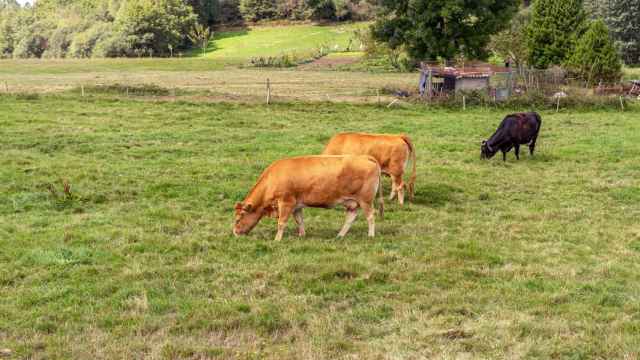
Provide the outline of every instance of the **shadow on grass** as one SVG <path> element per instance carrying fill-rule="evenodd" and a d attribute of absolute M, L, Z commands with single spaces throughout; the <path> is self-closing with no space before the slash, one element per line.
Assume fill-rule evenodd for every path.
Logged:
<path fill-rule="evenodd" d="M 464 191 L 460 188 L 448 185 L 449 184 L 426 184 L 424 185 L 416 186 L 416 194 L 413 203 L 436 208 L 444 206 L 448 203 L 456 202 L 454 195 L 458 193 L 463 193 Z"/>
<path fill-rule="evenodd" d="M 218 32 L 215 32 L 213 39 L 209 42 L 205 51 L 207 55 L 208 54 L 215 51 L 220 49 L 216 43 L 219 40 L 230 38 L 245 36 L 249 34 L 250 29 L 243 25 L 231 29 Z M 187 57 L 202 57 L 202 48 L 195 46 L 187 51 Z"/>

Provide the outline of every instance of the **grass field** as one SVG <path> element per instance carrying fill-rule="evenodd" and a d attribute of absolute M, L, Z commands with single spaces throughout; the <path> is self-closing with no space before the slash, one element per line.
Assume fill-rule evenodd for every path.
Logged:
<path fill-rule="evenodd" d="M 479 142 L 493 131 L 503 114 L 482 110 L 462 112 L 430 111 L 423 108 L 392 109 L 334 104 L 251 105 L 92 99 L 83 101 L 64 97 L 0 96 L 0 343 L 15 358 L 189 358 L 290 359 L 541 358 L 637 358 L 640 354 L 640 227 L 637 220 L 640 213 L 640 135 L 637 110 L 622 112 L 542 113 L 544 122 L 536 158 L 480 161 Z M 418 149 L 417 201 L 403 208 L 389 204 L 375 240 L 366 239 L 366 222 L 360 216 L 347 239 L 334 239 L 344 218 L 341 210 L 311 210 L 306 212 L 308 238 L 295 238 L 292 224 L 283 242 L 274 243 L 275 221 L 265 219 L 248 238 L 231 237 L 232 209 L 271 161 L 287 156 L 318 153 L 332 133 L 349 130 L 410 134 Z M 70 196 L 63 192 L 64 181 L 70 184 Z"/>
<path fill-rule="evenodd" d="M 294 69 L 261 69 L 215 68 L 208 70 L 203 67 L 198 70 L 185 68 L 170 70 L 153 69 L 139 70 L 132 68 L 125 70 L 94 69 L 92 72 L 86 69 L 86 63 L 74 62 L 62 67 L 64 72 L 58 72 L 56 65 L 43 63 L 45 67 L 53 67 L 49 72 L 42 70 L 32 72 L 28 69 L 34 62 L 11 61 L 6 63 L 15 68 L 13 72 L 0 73 L 0 93 L 5 92 L 5 83 L 11 92 L 44 93 L 70 91 L 75 89 L 79 96 L 79 86 L 87 87 L 87 95 L 95 94 L 88 88 L 105 85 L 120 84 L 122 89 L 120 95 L 125 96 L 125 86 L 138 86 L 151 84 L 170 89 L 177 89 L 181 98 L 195 96 L 207 101 L 221 101 L 264 102 L 266 93 L 266 81 L 270 78 L 274 102 L 282 100 L 368 102 L 377 102 L 376 90 L 387 88 L 417 88 L 418 75 L 410 73 L 363 73 L 347 71 L 324 71 L 316 69 L 301 71 Z M 70 71 L 77 63 L 78 67 L 75 71 Z M 199 59 L 203 64 L 209 60 Z M 179 59 L 174 62 L 179 65 Z"/>
<path fill-rule="evenodd" d="M 354 36 L 354 30 L 365 27 L 368 23 L 346 23 L 348 24 L 331 25 L 324 26 L 307 24 L 303 25 L 275 26 L 262 26 L 233 31 L 221 32 L 216 34 L 207 51 L 206 58 L 228 62 L 244 62 L 251 57 L 262 56 L 273 56 L 285 54 L 299 53 L 303 54 L 308 53 L 317 48 L 323 47 L 343 51 L 351 41 L 351 46 L 356 47 L 357 41 Z M 193 55 L 201 57 L 203 53 L 194 51 Z"/>

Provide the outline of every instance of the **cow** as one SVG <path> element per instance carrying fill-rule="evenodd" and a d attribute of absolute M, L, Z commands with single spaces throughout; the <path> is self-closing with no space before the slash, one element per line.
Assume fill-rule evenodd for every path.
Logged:
<path fill-rule="evenodd" d="M 273 163 L 264 171 L 243 201 L 235 206 L 235 223 L 233 230 L 234 236 L 247 235 L 265 215 L 278 218 L 276 241 L 281 241 L 289 218 L 292 214 L 298 226 L 298 236 L 305 236 L 303 216 L 303 207 L 330 208 L 340 205 L 346 207 L 346 222 L 337 236 L 341 238 L 346 235 L 356 218 L 358 209 L 362 208 L 368 221 L 368 236 L 375 237 L 375 211 L 374 204 L 377 192 L 380 197 L 380 215 L 384 214 L 384 202 L 381 183 L 381 169 L 375 158 L 368 156 L 307 156 L 280 160 Z"/>
<path fill-rule="evenodd" d="M 528 113 L 519 113 L 508 115 L 504 118 L 496 132 L 487 140 L 482 142 L 481 147 L 481 159 L 491 159 L 500 150 L 503 155 L 503 161 L 506 161 L 506 153 L 515 148 L 516 159 L 520 160 L 519 155 L 520 145 L 528 144 L 530 155 L 533 156 L 538 135 L 542 124 L 542 120 L 539 114 L 534 112 Z"/>
<path fill-rule="evenodd" d="M 397 195 L 400 206 L 404 204 L 404 191 L 405 185 L 403 179 L 404 171 L 410 159 L 412 163 L 412 174 L 408 183 L 409 199 L 413 200 L 415 193 L 416 169 L 416 151 L 410 138 L 404 134 L 400 135 L 375 134 L 357 133 L 340 133 L 331 138 L 321 154 L 326 155 L 368 155 L 374 157 L 380 165 L 383 173 L 390 176 L 392 180 L 392 188 L 389 200 L 393 200 Z"/>

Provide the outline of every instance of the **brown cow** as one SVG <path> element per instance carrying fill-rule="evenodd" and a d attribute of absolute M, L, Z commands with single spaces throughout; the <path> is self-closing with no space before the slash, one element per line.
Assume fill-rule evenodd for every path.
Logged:
<path fill-rule="evenodd" d="M 346 208 L 346 221 L 338 236 L 342 238 L 346 235 L 356 218 L 358 208 L 362 208 L 368 220 L 370 238 L 375 235 L 375 216 L 374 201 L 378 191 L 380 195 L 380 211 L 382 216 L 384 209 L 384 203 L 381 182 L 381 170 L 376 160 L 368 156 L 308 156 L 279 160 L 270 165 L 262 174 L 243 202 L 236 205 L 236 216 L 233 232 L 236 236 L 248 234 L 264 216 L 278 217 L 277 241 L 281 240 L 288 220 L 292 213 L 298 226 L 299 237 L 305 235 L 302 210 L 304 207 L 327 208 L 342 205 Z"/>
<path fill-rule="evenodd" d="M 416 151 L 409 137 L 403 134 L 399 135 L 367 134 L 365 133 L 341 133 L 334 136 L 329 142 L 322 153 L 324 155 L 368 155 L 374 157 L 380 165 L 383 173 L 389 175 L 393 182 L 390 200 L 393 200 L 397 194 L 400 205 L 404 204 L 404 189 L 403 174 L 410 158 L 413 165 L 413 172 L 408 185 L 409 194 L 410 200 L 413 200 L 415 193 L 416 169 Z"/>

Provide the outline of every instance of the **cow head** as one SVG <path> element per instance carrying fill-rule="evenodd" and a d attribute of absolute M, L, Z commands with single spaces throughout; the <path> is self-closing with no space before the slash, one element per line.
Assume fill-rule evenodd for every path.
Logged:
<path fill-rule="evenodd" d="M 490 159 L 496 154 L 497 150 L 489 145 L 487 141 L 482 141 L 481 148 L 481 159 Z"/>
<path fill-rule="evenodd" d="M 272 204 L 262 208 L 256 208 L 250 203 L 245 204 L 241 203 L 237 203 L 235 207 L 235 221 L 233 229 L 234 236 L 247 235 L 253 229 L 264 216 L 270 216 L 275 217 L 277 213 L 277 210 Z"/>

